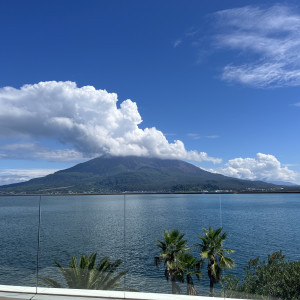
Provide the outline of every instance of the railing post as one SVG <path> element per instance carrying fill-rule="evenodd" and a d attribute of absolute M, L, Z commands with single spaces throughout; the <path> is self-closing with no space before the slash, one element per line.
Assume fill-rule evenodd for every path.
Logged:
<path fill-rule="evenodd" d="M 40 225 L 41 219 L 41 194 L 39 197 L 39 201 L 38 218 L 38 229 L 37 244 L 37 248 L 36 265 L 36 294 L 37 294 L 39 274 L 39 259 L 40 241 L 40 231 L 41 223 Z"/>

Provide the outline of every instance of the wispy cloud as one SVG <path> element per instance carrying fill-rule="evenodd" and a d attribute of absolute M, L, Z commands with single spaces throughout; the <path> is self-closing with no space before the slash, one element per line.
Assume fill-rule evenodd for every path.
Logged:
<path fill-rule="evenodd" d="M 188 29 L 185 34 L 186 37 L 192 37 L 196 35 L 200 30 L 195 28 L 196 27 L 192 27 Z"/>
<path fill-rule="evenodd" d="M 288 167 L 296 167 L 300 166 L 300 164 L 282 164 L 283 166 Z"/>
<path fill-rule="evenodd" d="M 197 140 L 202 138 L 215 139 L 219 138 L 221 136 L 217 135 L 213 135 L 201 136 L 200 134 L 196 133 L 189 133 L 186 135 L 193 139 Z"/>
<path fill-rule="evenodd" d="M 271 87 L 294 86 L 300 85 L 300 13 L 291 7 L 284 5 L 275 5 L 268 8 L 249 6 L 220 11 L 214 14 L 219 33 L 214 38 L 216 48 L 225 48 L 232 50 L 239 51 L 239 63 L 231 63 L 225 66 L 222 75 L 222 79 L 231 82 L 238 82 L 256 87 Z"/>
<path fill-rule="evenodd" d="M 59 170 L 56 169 L 4 169 L 0 170 L 0 185 L 4 185 L 13 183 L 17 183 L 27 181 L 33 178 L 42 177 L 55 172 Z"/>
<path fill-rule="evenodd" d="M 179 46 L 182 42 L 182 39 L 178 39 L 173 43 L 173 47 L 175 48 Z"/>
<path fill-rule="evenodd" d="M 300 107 L 300 102 L 296 103 L 293 105 L 296 106 Z"/>
<path fill-rule="evenodd" d="M 71 162 L 75 162 L 80 161 L 91 158 L 93 157 L 87 154 L 83 155 L 85 154 L 73 149 L 51 149 L 47 147 L 39 145 L 38 143 L 30 142 L 24 142 L 26 143 L 0 144 L 0 158 L 5 159 L 24 159 L 43 160 L 52 161 Z"/>
<path fill-rule="evenodd" d="M 196 140 L 201 138 L 201 136 L 199 134 L 195 133 L 188 133 L 187 136 L 191 137 L 191 138 Z"/>
<path fill-rule="evenodd" d="M 220 137 L 221 136 L 215 135 L 210 135 L 208 136 L 205 137 L 211 139 L 216 139 Z"/>
<path fill-rule="evenodd" d="M 173 43 L 173 47 L 175 48 L 182 44 L 188 42 L 186 41 L 190 41 L 192 45 L 198 45 L 199 43 L 199 41 L 197 40 L 195 40 L 195 36 L 200 32 L 200 30 L 194 27 L 190 27 L 192 28 L 187 29 L 185 33 L 182 34 L 180 38 L 179 38 Z"/>

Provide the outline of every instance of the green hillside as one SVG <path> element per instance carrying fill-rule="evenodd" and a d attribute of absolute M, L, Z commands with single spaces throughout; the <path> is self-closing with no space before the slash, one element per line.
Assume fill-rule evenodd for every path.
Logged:
<path fill-rule="evenodd" d="M 122 157 L 106 156 L 102 156 L 74 166 L 68 169 L 62 170 L 50 175 L 40 178 L 33 179 L 26 182 L 8 185 L 0 187 L 0 193 L 39 193 L 43 194 L 52 193 L 98 193 L 129 192 L 195 192 L 206 191 L 227 190 L 239 192 L 246 191 L 260 190 L 269 191 L 280 188 L 279 186 L 259 181 L 252 181 L 236 179 L 218 174 L 208 172 L 184 161 L 167 159 L 151 158 L 131 156 Z"/>

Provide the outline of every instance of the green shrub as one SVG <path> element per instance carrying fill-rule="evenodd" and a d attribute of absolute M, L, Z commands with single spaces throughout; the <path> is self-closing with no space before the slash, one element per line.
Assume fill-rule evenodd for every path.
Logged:
<path fill-rule="evenodd" d="M 230 275 L 224 276 L 222 280 L 223 294 L 227 297 L 243 298 L 249 299 L 253 298 L 258 299 L 300 299 L 300 261 L 295 262 L 287 261 L 281 251 L 268 255 L 267 261 L 261 261 L 258 257 L 249 261 L 247 265 L 244 269 L 245 274 L 241 281 L 236 276 Z"/>

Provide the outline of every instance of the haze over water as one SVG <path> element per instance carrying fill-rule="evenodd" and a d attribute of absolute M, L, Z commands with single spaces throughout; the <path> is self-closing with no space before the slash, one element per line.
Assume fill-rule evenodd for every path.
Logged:
<path fill-rule="evenodd" d="M 163 267 L 157 270 L 154 264 L 154 257 L 159 255 L 156 239 L 162 238 L 163 230 L 177 229 L 186 234 L 189 246 L 194 249 L 193 254 L 198 255 L 196 244 L 200 242 L 196 235 L 202 235 L 202 228 L 206 228 L 210 225 L 215 228 L 221 226 L 229 234 L 224 247 L 236 250 L 232 256 L 236 262 L 236 266 L 232 273 L 240 276 L 248 260 L 257 256 L 264 258 L 275 251 L 282 250 L 289 260 L 300 260 L 300 237 L 299 233 L 300 223 L 300 194 L 198 195 L 158 195 L 82 196 L 43 196 L 41 200 L 41 219 L 39 265 L 39 274 L 57 277 L 59 272 L 52 259 L 56 259 L 66 267 L 72 255 L 78 256 L 97 252 L 100 257 L 107 255 L 114 259 L 121 258 L 124 262 L 123 267 L 129 270 L 125 283 L 126 288 L 134 288 L 140 291 L 163 292 L 171 293 L 170 285 L 165 281 Z M 0 197 L 0 284 L 19 285 L 35 285 L 38 226 L 38 205 L 39 197 L 27 196 L 29 197 Z M 201 285 L 206 285 L 206 267 L 201 271 L 204 273 Z"/>

